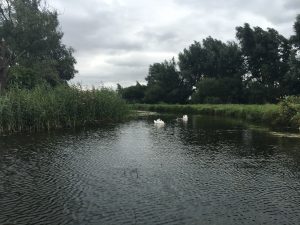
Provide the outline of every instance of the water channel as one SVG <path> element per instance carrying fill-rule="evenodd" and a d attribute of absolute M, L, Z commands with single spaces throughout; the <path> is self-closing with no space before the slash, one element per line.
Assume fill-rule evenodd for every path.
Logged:
<path fill-rule="evenodd" d="M 221 118 L 198 116 L 190 116 L 188 123 L 175 120 L 176 115 L 162 115 L 161 118 L 166 121 L 166 126 L 154 126 L 153 117 L 137 118 L 130 121 L 94 129 L 71 131 L 63 131 L 35 134 L 20 134 L 0 137 L 0 224 L 19 225 L 77 225 L 160 224 L 206 224 L 229 225 L 256 224 L 300 224 L 300 139 L 297 135 L 291 136 L 277 135 L 264 129 L 258 129 L 238 121 Z"/>

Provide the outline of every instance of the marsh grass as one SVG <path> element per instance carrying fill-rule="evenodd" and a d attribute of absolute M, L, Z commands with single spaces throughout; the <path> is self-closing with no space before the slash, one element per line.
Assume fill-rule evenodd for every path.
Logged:
<path fill-rule="evenodd" d="M 128 108 L 124 101 L 113 91 L 109 89 L 93 90 L 84 90 L 79 86 L 67 86 L 63 85 L 55 88 L 43 87 L 38 87 L 32 90 L 13 89 L 9 90 L 0 96 L 0 133 L 10 132 L 33 131 L 48 130 L 62 128 L 74 128 L 78 126 L 84 126 L 119 121 L 125 117 L 128 113 Z"/>

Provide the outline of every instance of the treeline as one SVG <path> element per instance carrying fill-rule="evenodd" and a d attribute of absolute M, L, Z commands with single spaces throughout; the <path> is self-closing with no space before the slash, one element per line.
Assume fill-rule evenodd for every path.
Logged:
<path fill-rule="evenodd" d="M 278 101 L 282 97 L 288 95 L 300 95 L 300 15 L 298 15 L 294 24 L 294 34 L 289 39 L 278 33 L 275 29 L 269 28 L 265 30 L 259 27 L 252 27 L 247 23 L 236 28 L 236 37 L 239 43 L 233 42 L 229 42 L 225 43 L 219 40 L 209 37 L 199 42 L 196 41 L 191 45 L 178 54 L 178 63 L 174 59 L 150 65 L 148 76 L 146 77 L 147 85 L 142 85 L 138 83 L 134 86 L 123 88 L 118 84 L 118 91 L 123 98 L 130 102 L 139 103 L 157 103 L 161 102 L 170 103 L 185 103 L 189 102 L 196 103 L 273 103 Z"/>

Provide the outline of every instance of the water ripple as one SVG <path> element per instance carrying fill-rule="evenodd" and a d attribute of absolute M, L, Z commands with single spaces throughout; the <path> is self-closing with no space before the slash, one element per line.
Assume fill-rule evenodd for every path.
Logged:
<path fill-rule="evenodd" d="M 0 224 L 60 225 L 77 224 L 173 224 L 223 224 L 279 224 L 300 224 L 300 156 L 298 139 L 283 139 L 270 134 L 249 129 L 242 124 L 222 119 L 199 117 L 192 117 L 188 124 L 174 122 L 175 115 L 163 118 L 167 123 L 166 127 L 159 128 L 152 126 L 153 118 L 136 120 L 126 123 L 93 130 L 84 131 L 21 136 L 1 137 L 0 143 Z"/>

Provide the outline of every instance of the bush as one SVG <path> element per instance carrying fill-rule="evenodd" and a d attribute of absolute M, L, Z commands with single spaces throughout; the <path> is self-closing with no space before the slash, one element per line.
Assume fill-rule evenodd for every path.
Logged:
<path fill-rule="evenodd" d="M 294 96 L 286 96 L 286 97 L 282 99 L 279 105 L 280 105 L 280 115 L 279 122 L 286 125 L 294 127 L 299 127 L 300 125 L 300 97 Z"/>

